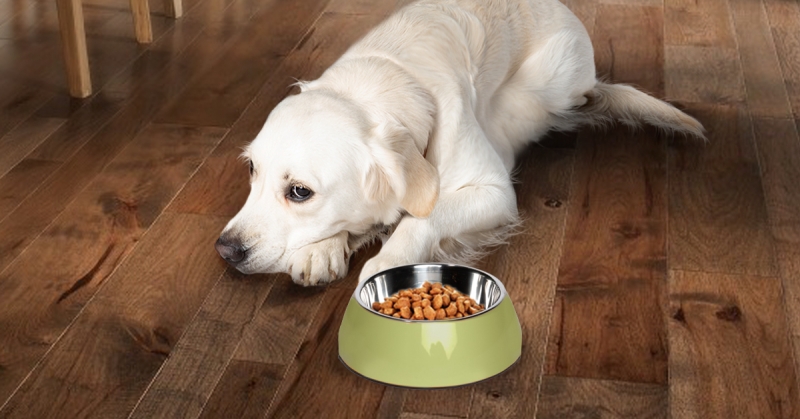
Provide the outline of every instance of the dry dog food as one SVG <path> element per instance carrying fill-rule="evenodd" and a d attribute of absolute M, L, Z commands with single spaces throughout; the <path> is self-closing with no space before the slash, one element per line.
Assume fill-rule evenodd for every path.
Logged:
<path fill-rule="evenodd" d="M 375 311 L 398 318 L 417 320 L 435 320 L 466 317 L 484 310 L 484 306 L 479 304 L 473 299 L 450 286 L 439 283 L 432 284 L 426 281 L 420 288 L 403 290 L 389 297 L 382 302 L 373 302 L 372 307 Z"/>

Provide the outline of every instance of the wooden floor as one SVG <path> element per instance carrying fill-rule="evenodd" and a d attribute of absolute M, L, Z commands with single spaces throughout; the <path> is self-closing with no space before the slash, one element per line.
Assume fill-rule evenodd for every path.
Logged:
<path fill-rule="evenodd" d="M 709 143 L 663 137 L 653 130 L 613 129 L 552 136 L 522 156 L 517 189 L 525 222 L 520 234 L 477 265 L 503 279 L 523 325 L 523 355 L 514 369 L 477 385 L 437 391 L 406 390 L 378 385 L 347 372 L 337 359 L 337 329 L 361 265 L 377 248 L 356 255 L 348 278 L 326 288 L 301 289 L 283 275 L 243 276 L 226 268 L 212 248 L 214 239 L 248 194 L 247 169 L 236 158 L 295 79 L 313 79 L 359 37 L 401 4 L 386 0 L 184 0 L 185 18 L 172 21 L 153 3 L 153 44 L 136 45 L 127 0 L 84 0 L 94 95 L 85 101 L 67 98 L 54 0 L 4 0 L 0 2 L 0 418 L 80 417 L 191 418 L 285 417 L 332 418 L 755 418 L 800 418 L 797 370 L 800 346 L 800 4 L 790 0 L 564 0 L 585 23 L 594 41 L 598 73 L 616 82 L 630 82 L 695 114 L 707 126 Z"/>

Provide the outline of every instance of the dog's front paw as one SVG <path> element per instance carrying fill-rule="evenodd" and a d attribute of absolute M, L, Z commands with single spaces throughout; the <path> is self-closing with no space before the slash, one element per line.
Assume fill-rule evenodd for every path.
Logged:
<path fill-rule="evenodd" d="M 303 286 L 323 285 L 344 277 L 348 271 L 348 263 L 350 252 L 347 241 L 348 237 L 348 232 L 342 232 L 334 236 L 300 248 L 293 254 L 290 260 L 290 273 L 294 282 Z"/>
<path fill-rule="evenodd" d="M 413 261 L 399 255 L 396 255 L 379 253 L 379 254 L 367 261 L 364 265 L 359 276 L 359 283 L 384 270 L 394 267 L 414 263 Z"/>

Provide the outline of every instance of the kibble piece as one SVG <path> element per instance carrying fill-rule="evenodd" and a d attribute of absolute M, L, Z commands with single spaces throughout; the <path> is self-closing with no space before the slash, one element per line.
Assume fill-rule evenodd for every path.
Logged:
<path fill-rule="evenodd" d="M 405 319 L 409 319 L 411 316 L 411 310 L 410 308 L 406 306 L 407 307 L 402 307 L 400 310 L 400 316 Z"/>
<path fill-rule="evenodd" d="M 449 306 L 451 301 L 451 298 L 449 294 L 446 294 L 442 295 L 442 305 L 445 307 Z"/>
<path fill-rule="evenodd" d="M 458 318 L 460 318 L 464 317 L 462 313 L 458 312 L 460 313 L 456 313 L 455 317 Z"/>
<path fill-rule="evenodd" d="M 415 295 L 412 295 L 412 300 L 415 301 L 420 301 L 422 299 L 421 295 L 417 294 L 413 294 Z"/>
<path fill-rule="evenodd" d="M 401 314 L 399 312 L 395 312 L 393 315 L 393 317 L 397 318 L 401 318 Z"/>
<path fill-rule="evenodd" d="M 422 284 L 421 289 L 422 287 L 425 291 L 426 292 L 431 289 L 432 285 L 427 281 L 426 281 Z"/>
<path fill-rule="evenodd" d="M 402 291 L 398 294 L 402 299 L 402 297 L 406 297 L 410 298 L 413 294 L 413 293 L 411 290 L 407 289 Z"/>
<path fill-rule="evenodd" d="M 412 310 L 414 308 L 420 307 L 421 309 L 422 307 L 422 302 L 420 301 L 414 301 L 411 305 Z"/>
<path fill-rule="evenodd" d="M 389 300 L 387 300 L 383 302 L 381 306 L 384 310 L 388 309 L 393 308 L 393 302 Z"/>
<path fill-rule="evenodd" d="M 433 298 L 432 302 L 433 301 L 432 305 L 434 309 L 438 310 L 442 307 L 443 303 L 443 300 L 441 295 L 437 295 Z"/>
<path fill-rule="evenodd" d="M 442 284 L 440 283 L 434 283 L 432 286 L 432 288 L 436 289 L 440 289 L 442 288 Z"/>
<path fill-rule="evenodd" d="M 451 303 L 445 310 L 448 316 L 454 316 L 457 312 L 457 305 L 455 302 L 451 302 Z"/>
<path fill-rule="evenodd" d="M 431 300 L 427 299 L 425 299 L 421 301 L 421 307 L 424 309 L 430 306 L 431 304 Z"/>
<path fill-rule="evenodd" d="M 372 305 L 373 310 L 380 311 L 382 308 L 382 304 L 378 302 L 373 302 Z"/>
<path fill-rule="evenodd" d="M 423 313 L 424 317 L 428 320 L 434 320 L 436 316 L 436 310 L 429 306 L 428 306 L 424 308 Z"/>
<path fill-rule="evenodd" d="M 440 288 L 434 288 L 430 290 L 430 294 L 433 295 L 439 295 L 443 293 L 442 289 Z"/>
<path fill-rule="evenodd" d="M 414 313 L 412 319 L 415 320 L 422 320 L 424 319 L 423 310 L 421 307 L 415 307 L 414 309 Z"/>
<path fill-rule="evenodd" d="M 466 312 L 466 309 L 464 305 L 464 297 L 458 297 L 457 302 L 457 306 L 458 312 L 463 314 L 464 313 Z"/>
<path fill-rule="evenodd" d="M 423 299 L 428 299 L 428 300 L 432 299 L 432 295 L 425 293 L 421 294 L 421 296 Z"/>
<path fill-rule="evenodd" d="M 438 308 L 440 309 L 436 310 L 436 314 L 435 319 L 438 320 L 444 319 L 446 317 L 446 313 L 444 309 L 442 308 Z"/>
<path fill-rule="evenodd" d="M 410 301 L 408 297 L 401 297 L 393 306 L 394 307 L 392 308 L 399 309 L 403 307 L 409 307 L 410 305 Z"/>
<path fill-rule="evenodd" d="M 475 306 L 470 306 L 469 309 L 468 308 L 470 314 L 475 314 L 481 310 Z"/>
<path fill-rule="evenodd" d="M 394 309 L 392 308 L 385 308 L 383 311 L 384 314 L 389 315 L 393 315 L 394 311 Z"/>

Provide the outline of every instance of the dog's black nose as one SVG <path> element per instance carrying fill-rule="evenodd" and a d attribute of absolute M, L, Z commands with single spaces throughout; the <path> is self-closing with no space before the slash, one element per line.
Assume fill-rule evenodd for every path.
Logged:
<path fill-rule="evenodd" d="M 242 261 L 245 257 L 246 252 L 241 243 L 237 240 L 231 240 L 221 236 L 215 243 L 215 248 L 221 257 L 229 263 L 234 265 Z"/>

